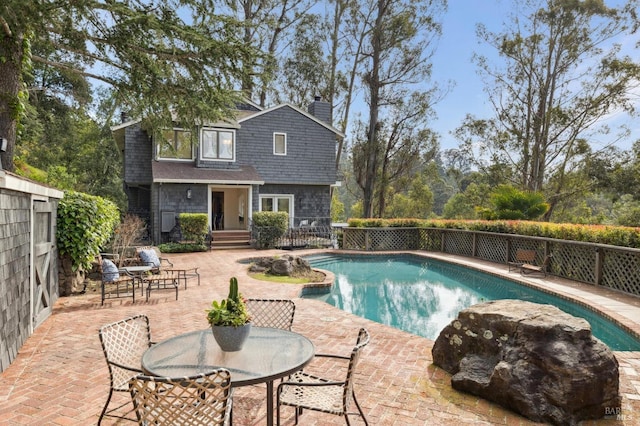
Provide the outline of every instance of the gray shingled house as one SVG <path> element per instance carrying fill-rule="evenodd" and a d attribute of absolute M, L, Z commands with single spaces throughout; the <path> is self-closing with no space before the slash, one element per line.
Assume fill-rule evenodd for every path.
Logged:
<path fill-rule="evenodd" d="M 306 112 L 288 103 L 265 109 L 249 102 L 238 107 L 236 118 L 227 122 L 204 125 L 197 129 L 161 129 L 164 138 L 158 138 L 142 129 L 140 120 L 128 121 L 112 128 L 114 138 L 123 155 L 125 191 L 128 197 L 128 211 L 148 220 L 150 235 L 154 243 L 167 242 L 175 228 L 179 212 L 207 213 L 211 230 L 249 230 L 254 211 L 285 211 L 289 213 L 291 227 L 297 226 L 302 219 L 330 218 L 330 187 L 336 184 L 336 141 L 345 136 L 331 124 L 330 108 L 328 103 L 316 97 Z"/>

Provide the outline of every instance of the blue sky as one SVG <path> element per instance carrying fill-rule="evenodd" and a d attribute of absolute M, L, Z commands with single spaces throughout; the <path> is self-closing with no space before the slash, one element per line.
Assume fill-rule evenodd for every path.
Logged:
<path fill-rule="evenodd" d="M 467 113 L 473 114 L 478 118 L 489 118 L 492 112 L 486 100 L 481 81 L 477 73 L 477 67 L 470 61 L 474 51 L 490 57 L 496 52 L 479 42 L 475 34 L 477 23 L 483 23 L 490 31 L 501 32 L 504 24 L 509 22 L 508 17 L 514 2 L 507 0 L 450 0 L 448 10 L 443 19 L 443 34 L 433 61 L 433 80 L 444 86 L 447 80 L 455 80 L 455 86 L 447 96 L 435 107 L 438 117 L 432 124 L 432 128 L 440 134 L 441 138 L 440 142 L 442 150 L 458 147 L 459 142 L 449 133 L 459 126 Z M 640 119 L 631 124 L 635 129 L 631 138 L 619 144 L 621 148 L 629 149 L 633 141 L 640 138 Z M 605 2 L 611 6 L 623 3 L 623 0 L 610 0 Z M 640 93 L 638 93 L 638 105 L 640 108 Z M 610 124 L 614 126 L 616 122 L 612 120 Z M 638 55 L 637 48 L 633 54 Z M 637 35 L 633 40 L 638 41 Z"/>

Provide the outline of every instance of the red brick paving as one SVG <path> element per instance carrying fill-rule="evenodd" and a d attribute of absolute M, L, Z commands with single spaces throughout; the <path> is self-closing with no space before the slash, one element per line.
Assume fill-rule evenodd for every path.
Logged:
<path fill-rule="evenodd" d="M 226 297 L 229 277 L 239 277 L 241 291 L 245 297 L 278 297 L 295 299 L 296 312 L 293 330 L 312 338 L 318 352 L 349 354 L 360 326 L 368 327 L 372 341 L 365 349 L 356 377 L 356 392 L 371 425 L 448 425 L 475 424 L 532 425 L 536 424 L 487 401 L 451 389 L 449 375 L 431 364 L 432 341 L 351 315 L 318 301 L 297 298 L 299 286 L 260 282 L 249 278 L 238 259 L 283 252 L 273 251 L 231 250 L 205 253 L 168 255 L 177 267 L 198 266 L 201 273 L 201 287 L 191 280 L 188 290 L 180 289 L 178 302 L 172 292 L 152 292 L 149 303 L 142 298 L 133 305 L 129 299 L 114 299 L 101 306 L 99 293 L 60 298 L 54 306 L 53 313 L 27 340 L 12 365 L 0 375 L 0 425 L 88 425 L 96 423 L 108 392 L 108 372 L 97 334 L 99 326 L 139 313 L 146 314 L 150 319 L 153 340 L 157 341 L 191 330 L 207 327 L 204 311 L 212 300 Z M 625 419 L 617 422 L 602 420 L 587 424 L 634 425 L 640 417 L 640 354 L 616 352 L 621 366 L 621 389 Z M 234 409 L 234 425 L 265 425 L 264 385 L 237 389 Z M 299 424 L 313 426 L 344 425 L 344 418 L 305 411 Z M 286 424 L 292 425 L 292 410 L 285 408 Z M 352 416 L 352 425 L 363 424 L 357 416 Z M 116 398 L 126 398 L 126 394 L 117 394 Z"/>

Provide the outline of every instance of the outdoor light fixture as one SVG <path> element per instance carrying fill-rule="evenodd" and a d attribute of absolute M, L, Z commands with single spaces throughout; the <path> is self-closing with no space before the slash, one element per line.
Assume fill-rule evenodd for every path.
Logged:
<path fill-rule="evenodd" d="M 187 199 L 191 199 L 192 197 L 192 191 L 189 187 L 189 189 L 187 189 L 186 193 L 186 197 Z"/>
<path fill-rule="evenodd" d="M 5 138 L 0 137 L 0 152 L 6 152 L 8 143 L 8 140 Z"/>

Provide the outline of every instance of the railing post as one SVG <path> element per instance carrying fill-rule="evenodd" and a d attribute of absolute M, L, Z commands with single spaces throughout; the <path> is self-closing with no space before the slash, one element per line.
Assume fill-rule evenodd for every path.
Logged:
<path fill-rule="evenodd" d="M 472 256 L 473 258 L 477 257 L 477 233 L 475 232 L 473 232 L 472 237 Z"/>
<path fill-rule="evenodd" d="M 445 241 L 447 233 L 445 230 L 442 230 L 441 233 L 441 250 L 439 250 L 443 253 L 445 253 Z"/>
<path fill-rule="evenodd" d="M 510 261 L 511 243 L 511 239 L 507 237 L 506 242 L 506 247 L 505 262 L 507 265 Z"/>
<path fill-rule="evenodd" d="M 370 240 L 369 236 L 370 232 L 370 229 L 366 228 L 368 229 L 365 229 L 365 250 L 367 251 L 371 250 L 370 245 Z"/>
<path fill-rule="evenodd" d="M 604 260 L 604 255 L 603 251 L 600 247 L 596 247 L 595 250 L 596 251 L 594 268 L 594 275 L 595 285 L 601 285 L 602 275 L 602 271 Z"/>

